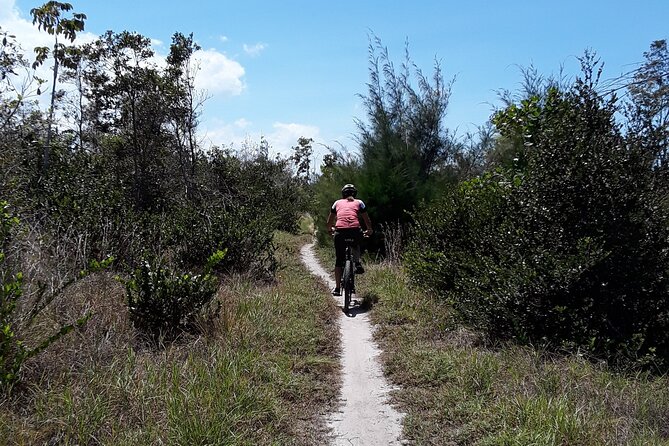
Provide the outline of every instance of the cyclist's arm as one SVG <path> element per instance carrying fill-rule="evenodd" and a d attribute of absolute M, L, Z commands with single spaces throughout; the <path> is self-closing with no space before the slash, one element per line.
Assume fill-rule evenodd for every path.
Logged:
<path fill-rule="evenodd" d="M 366 228 L 365 235 L 371 235 L 373 231 L 371 221 L 369 217 L 367 212 L 362 212 L 361 215 L 365 224 Z"/>
<path fill-rule="evenodd" d="M 336 213 L 330 211 L 326 225 L 327 229 L 329 233 L 333 233 L 334 229 L 334 225 L 336 222 Z"/>

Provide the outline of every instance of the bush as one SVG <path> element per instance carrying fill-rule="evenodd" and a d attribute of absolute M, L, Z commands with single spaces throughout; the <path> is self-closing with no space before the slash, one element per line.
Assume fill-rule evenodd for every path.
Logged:
<path fill-rule="evenodd" d="M 204 274 L 176 273 L 154 260 L 147 260 L 133 272 L 130 278 L 125 284 L 131 321 L 135 327 L 155 339 L 164 338 L 170 339 L 182 332 L 192 331 L 195 327 L 196 317 L 202 308 L 211 302 L 218 289 L 218 279 L 210 273 L 215 264 L 221 261 L 225 255 L 225 251 L 219 251 L 211 256 Z"/>
<path fill-rule="evenodd" d="M 209 203 L 197 207 L 187 205 L 172 214 L 168 238 L 170 246 L 174 248 L 175 260 L 181 265 L 187 268 L 202 266 L 212 251 L 226 249 L 227 255 L 217 266 L 217 271 L 228 273 L 246 273 L 260 279 L 272 278 L 277 266 L 272 240 L 275 229 L 273 225 L 252 209 L 245 206 L 231 206 L 227 208 L 221 203 Z"/>
<path fill-rule="evenodd" d="M 638 364 L 664 368 L 669 366 L 669 303 L 666 298 L 669 287 L 669 233 L 660 195 L 654 188 L 652 163 L 632 141 L 624 137 L 614 119 L 617 110 L 614 98 L 606 100 L 597 94 L 591 68 L 586 65 L 585 78 L 577 81 L 569 91 L 549 90 L 544 98 L 528 100 L 499 113 L 495 120 L 504 138 L 521 140 L 525 147 L 525 167 L 488 174 L 463 184 L 456 192 L 416 213 L 416 227 L 406 260 L 415 281 L 451 300 L 463 319 L 496 337 L 584 350 L 624 365 Z"/>

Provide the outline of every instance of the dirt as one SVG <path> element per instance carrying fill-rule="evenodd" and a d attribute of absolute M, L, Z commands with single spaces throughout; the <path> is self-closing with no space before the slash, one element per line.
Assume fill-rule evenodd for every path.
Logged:
<path fill-rule="evenodd" d="M 340 328 L 342 344 L 342 358 L 343 381 L 339 409 L 328 416 L 328 424 L 332 431 L 332 444 L 336 446 L 341 445 L 401 445 L 401 424 L 403 416 L 388 403 L 390 387 L 383 374 L 379 359 L 380 351 L 374 342 L 372 336 L 372 327 L 367 313 L 355 307 L 347 314 L 341 313 Z M 313 244 L 303 246 L 301 252 L 303 261 L 311 272 L 327 284 L 331 290 L 335 284 L 332 277 L 319 263 L 313 251 Z M 334 297 L 339 303 L 343 309 L 343 297 Z"/>

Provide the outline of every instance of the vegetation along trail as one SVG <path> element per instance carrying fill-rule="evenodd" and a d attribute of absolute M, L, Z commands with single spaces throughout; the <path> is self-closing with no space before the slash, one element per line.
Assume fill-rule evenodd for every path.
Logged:
<path fill-rule="evenodd" d="M 401 432 L 401 422 L 403 415 L 397 412 L 387 401 L 390 388 L 384 377 L 378 360 L 379 350 L 373 342 L 370 322 L 367 314 L 354 312 L 341 318 L 340 331 L 342 342 L 342 365 L 343 377 L 341 397 L 341 405 L 338 411 L 330 415 L 328 422 L 334 433 L 334 445 L 397 445 L 402 444 L 399 439 Z M 327 283 L 330 288 L 334 287 L 334 281 L 318 262 L 313 250 L 314 244 L 308 244 L 301 248 L 302 259 L 310 271 Z"/>

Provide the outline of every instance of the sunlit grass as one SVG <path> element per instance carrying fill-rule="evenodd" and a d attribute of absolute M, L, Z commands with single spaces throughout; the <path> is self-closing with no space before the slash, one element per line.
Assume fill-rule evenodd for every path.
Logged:
<path fill-rule="evenodd" d="M 275 285 L 258 285 L 241 278 L 227 278 L 217 297 L 222 305 L 221 313 L 209 323 L 203 323 L 203 334 L 184 338 L 161 349 L 152 348 L 137 339 L 128 322 L 122 289 L 103 277 L 79 290 L 79 295 L 70 299 L 69 305 L 92 305 L 98 310 L 86 330 L 62 341 L 53 351 L 48 351 L 27 366 L 23 382 L 0 400 L 0 436 L 16 444 L 107 444 L 120 445 L 155 444 L 193 445 L 321 444 L 327 434 L 322 415 L 333 404 L 338 388 L 338 349 L 335 305 L 325 289 L 304 270 L 299 259 L 299 244 L 305 240 L 279 233 L 275 241 L 282 266 Z M 109 291 L 95 295 L 100 288 Z"/>
<path fill-rule="evenodd" d="M 304 213 L 298 220 L 298 226 L 300 234 L 313 235 L 315 230 L 314 219 L 309 213 Z"/>
<path fill-rule="evenodd" d="M 372 315 L 377 325 L 376 335 L 384 350 L 385 371 L 394 384 L 402 386 L 393 397 L 407 413 L 404 424 L 405 436 L 417 444 L 497 445 L 650 445 L 669 444 L 669 382 L 666 377 L 654 377 L 645 375 L 625 376 L 611 372 L 603 364 L 594 364 L 579 356 L 562 356 L 535 349 L 510 345 L 488 345 L 475 333 L 459 327 L 450 316 L 449 307 L 425 294 L 409 288 L 401 270 L 384 266 L 372 266 L 360 287 L 367 299 L 375 302 Z"/>

